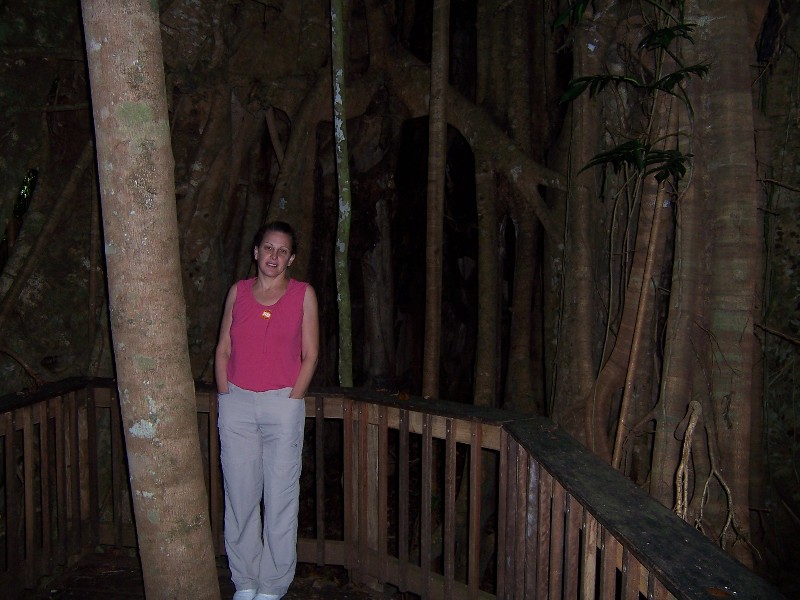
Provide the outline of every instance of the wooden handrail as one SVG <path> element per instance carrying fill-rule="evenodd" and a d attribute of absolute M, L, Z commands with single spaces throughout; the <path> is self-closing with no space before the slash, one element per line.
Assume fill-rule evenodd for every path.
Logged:
<path fill-rule="evenodd" d="M 302 492 L 304 503 L 313 499 L 313 510 L 302 511 L 298 555 L 302 562 L 345 566 L 354 580 L 380 589 L 385 583 L 426 598 L 623 598 L 780 598 L 779 593 L 545 419 L 468 405 L 352 389 L 314 389 L 306 399 L 307 429 Z M 73 378 L 24 394 L 0 397 L 0 437 L 6 505 L 0 505 L 0 588 L 14 595 L 60 565 L 68 564 L 100 545 L 133 546 L 135 541 L 117 393 L 112 381 Z M 216 395 L 211 387 L 198 385 L 196 390 L 201 446 L 205 459 L 212 532 L 217 554 L 224 554 L 222 535 L 222 490 L 216 422 Z"/>

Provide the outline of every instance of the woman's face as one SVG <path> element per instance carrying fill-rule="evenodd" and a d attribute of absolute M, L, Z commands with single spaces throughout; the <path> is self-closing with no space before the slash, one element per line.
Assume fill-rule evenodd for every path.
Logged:
<path fill-rule="evenodd" d="M 291 237 L 287 234 L 277 231 L 269 231 L 265 233 L 260 245 L 254 249 L 254 255 L 259 271 L 270 277 L 276 277 L 284 274 L 288 266 L 290 266 L 294 259 Z"/>

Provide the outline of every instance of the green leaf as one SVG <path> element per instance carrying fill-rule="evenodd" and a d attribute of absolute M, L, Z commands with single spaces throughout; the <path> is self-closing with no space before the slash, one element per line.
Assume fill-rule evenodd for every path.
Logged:
<path fill-rule="evenodd" d="M 691 23 L 680 23 L 674 26 L 662 28 L 652 31 L 642 39 L 638 46 L 640 50 L 643 49 L 652 50 L 660 48 L 666 50 L 676 39 L 685 39 L 693 44 L 693 40 L 689 34 L 693 31 L 695 25 Z"/>
<path fill-rule="evenodd" d="M 671 150 L 661 151 L 652 151 L 648 157 L 648 164 L 653 166 L 644 172 L 644 175 L 655 174 L 655 179 L 660 183 L 671 177 L 677 180 L 681 179 L 685 176 L 687 169 L 687 165 L 693 155 L 689 154 L 683 154 L 677 150 Z"/>
<path fill-rule="evenodd" d="M 707 74 L 709 69 L 708 65 L 701 64 L 697 64 L 680 69 L 668 74 L 652 84 L 655 89 L 659 89 L 668 93 L 672 93 L 673 88 L 685 80 L 688 80 L 692 75 L 696 75 L 702 79 Z"/>
<path fill-rule="evenodd" d="M 610 164 L 616 174 L 626 163 L 640 171 L 644 170 L 645 157 L 649 148 L 638 140 L 633 140 L 619 145 L 605 152 L 600 153 L 594 156 L 585 167 L 581 168 L 581 172 L 593 166 Z"/>
<path fill-rule="evenodd" d="M 685 176 L 691 154 L 683 154 L 677 150 L 656 150 L 638 140 L 633 140 L 619 145 L 605 152 L 595 155 L 580 172 L 594 166 L 610 165 L 617 174 L 623 166 L 628 165 L 644 176 L 653 174 L 656 180 L 660 183 L 671 177 L 680 180 Z"/>
<path fill-rule="evenodd" d="M 569 103 L 585 91 L 589 84 L 591 77 L 580 77 L 570 81 L 559 102 L 561 104 Z"/>
<path fill-rule="evenodd" d="M 565 91 L 560 100 L 561 105 L 570 102 L 576 98 L 588 88 L 589 90 L 590 98 L 601 92 L 608 84 L 614 83 L 615 85 L 626 84 L 636 88 L 646 87 L 640 81 L 632 77 L 612 75 L 594 75 L 592 76 L 585 76 L 576 78 L 570 81 Z"/>
<path fill-rule="evenodd" d="M 553 24 L 552 29 L 554 30 L 563 25 L 575 26 L 582 20 L 586 9 L 590 2 L 590 0 L 576 0 L 575 2 L 571 2 L 563 12 L 558 16 Z"/>

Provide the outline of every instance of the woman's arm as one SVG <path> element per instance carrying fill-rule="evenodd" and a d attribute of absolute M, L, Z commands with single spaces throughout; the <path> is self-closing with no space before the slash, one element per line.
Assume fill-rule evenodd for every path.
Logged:
<path fill-rule="evenodd" d="M 300 399 L 304 398 L 318 362 L 319 340 L 318 305 L 314 289 L 308 284 L 305 294 L 303 304 L 303 314 L 301 336 L 302 340 L 301 355 L 301 366 L 298 376 L 290 393 L 291 398 Z"/>
<path fill-rule="evenodd" d="M 215 377 L 218 393 L 224 394 L 228 392 L 227 366 L 231 353 L 231 343 L 230 332 L 232 321 L 232 311 L 236 296 L 236 283 L 230 289 L 227 295 L 220 330 L 219 337 L 215 353 L 215 366 L 214 364 Z"/>

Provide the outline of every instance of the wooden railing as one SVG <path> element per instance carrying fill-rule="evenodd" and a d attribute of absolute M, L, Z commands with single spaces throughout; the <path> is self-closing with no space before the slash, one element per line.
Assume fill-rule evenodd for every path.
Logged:
<path fill-rule="evenodd" d="M 518 599 L 780 598 L 776 591 L 545 420 L 466 405 L 350 390 L 318 390 L 308 397 L 298 554 L 302 562 L 346 566 L 353 580 L 379 588 L 386 584 L 425 598 Z M 0 589 L 10 597 L 101 545 L 135 546 L 119 407 L 112 381 L 74 379 L 47 386 L 34 394 L 0 397 L 1 486 L 0 501 Z M 218 555 L 224 553 L 222 530 L 222 492 L 216 424 L 216 396 L 211 389 L 197 389 L 198 423 L 206 470 L 213 538 Z"/>

